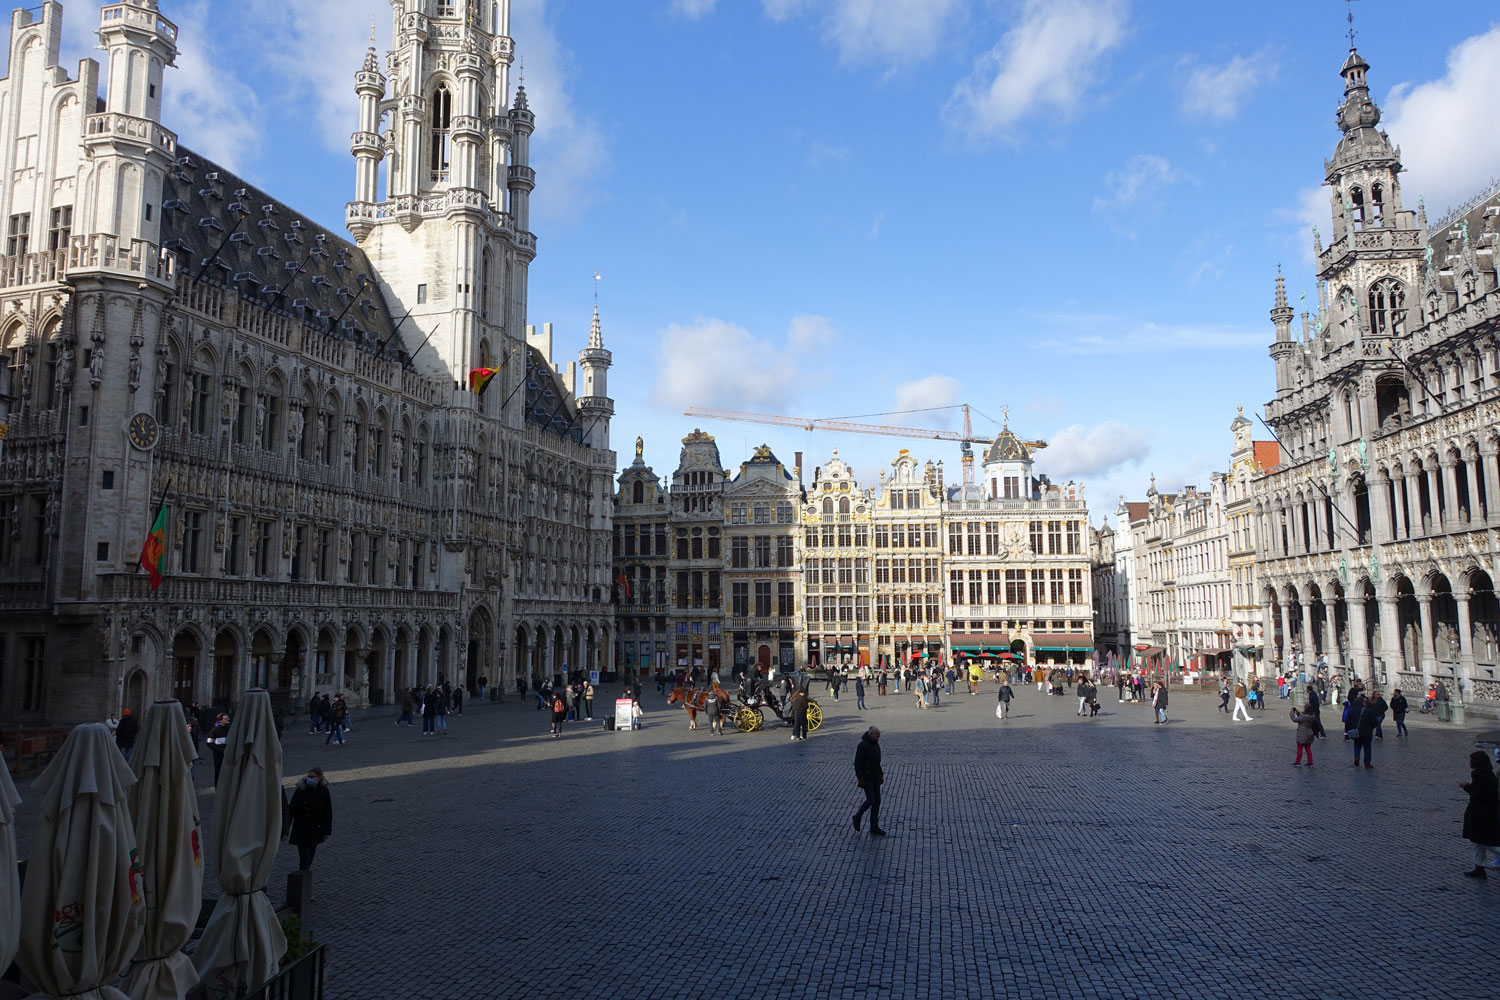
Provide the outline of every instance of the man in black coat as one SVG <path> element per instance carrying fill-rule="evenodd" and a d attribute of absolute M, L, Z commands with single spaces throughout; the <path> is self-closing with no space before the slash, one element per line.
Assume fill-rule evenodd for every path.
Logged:
<path fill-rule="evenodd" d="M 1357 709 L 1351 701 L 1349 722 L 1354 726 L 1355 761 L 1354 766 L 1359 767 L 1361 748 L 1363 751 L 1365 769 L 1372 769 L 1371 756 L 1374 733 L 1379 724 L 1381 716 L 1374 703 L 1364 699 Z"/>
<path fill-rule="evenodd" d="M 1462 835 L 1475 845 L 1473 870 L 1462 873 L 1469 878 L 1487 879 L 1486 864 L 1488 859 L 1500 856 L 1500 788 L 1488 756 L 1484 751 L 1477 750 L 1470 753 L 1471 782 L 1459 782 L 1459 786 L 1469 794 L 1470 800 L 1463 817 Z"/>
<path fill-rule="evenodd" d="M 880 786 L 883 782 L 883 770 L 881 766 L 881 753 L 878 743 L 880 732 L 878 727 L 871 726 L 862 737 L 855 754 L 854 767 L 858 785 L 864 792 L 865 800 L 853 816 L 852 825 L 859 831 L 863 814 L 868 810 L 871 818 L 870 832 L 872 836 L 885 836 L 885 832 L 878 824 L 880 801 Z"/>
<path fill-rule="evenodd" d="M 130 760 L 139 731 L 139 722 L 132 714 L 129 708 L 123 710 L 122 716 L 115 731 L 115 738 L 118 748 L 126 760 Z"/>
<path fill-rule="evenodd" d="M 1314 730 L 1316 738 L 1326 738 L 1326 733 L 1321 722 L 1320 712 L 1321 696 L 1317 685 L 1308 684 L 1307 689 L 1307 702 L 1310 713 L 1313 717 Z"/>

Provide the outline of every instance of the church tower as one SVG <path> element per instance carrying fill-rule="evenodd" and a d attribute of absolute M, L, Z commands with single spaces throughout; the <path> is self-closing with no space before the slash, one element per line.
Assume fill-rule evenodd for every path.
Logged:
<path fill-rule="evenodd" d="M 588 429 L 584 443 L 593 448 L 607 451 L 609 447 L 609 424 L 614 412 L 613 400 L 608 397 L 607 374 L 612 364 L 612 353 L 604 348 L 598 307 L 596 303 L 594 310 L 587 346 L 579 354 L 580 381 L 575 387 L 579 410 L 579 423 Z"/>
<path fill-rule="evenodd" d="M 356 161 L 355 198 L 346 208 L 346 224 L 379 275 L 384 295 L 398 315 L 410 312 L 401 339 L 414 349 L 427 338 L 412 361 L 418 369 L 462 385 L 473 367 L 505 368 L 485 397 L 506 398 L 524 376 L 527 272 L 536 250 L 527 203 L 535 175 L 527 163 L 534 118 L 520 86 L 511 100 L 509 74 L 514 51 L 509 32 L 510 0 L 392 0 L 392 44 L 382 72 L 373 43 L 354 79 L 360 114 L 350 147 Z M 518 401 L 508 422 L 520 425 L 522 407 Z"/>

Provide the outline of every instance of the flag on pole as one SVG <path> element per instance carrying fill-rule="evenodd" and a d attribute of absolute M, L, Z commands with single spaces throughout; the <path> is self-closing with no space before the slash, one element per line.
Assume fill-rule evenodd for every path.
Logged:
<path fill-rule="evenodd" d="M 166 558 L 166 541 L 167 509 L 165 497 L 143 546 L 139 563 L 150 574 L 150 591 L 154 592 L 161 584 L 164 577 Z"/>
<path fill-rule="evenodd" d="M 615 583 L 621 588 L 624 595 L 627 600 L 631 598 L 631 590 L 628 578 L 623 570 L 618 573 Z"/>
<path fill-rule="evenodd" d="M 481 397 L 485 389 L 500 369 L 494 368 L 475 368 L 469 372 L 469 390 Z"/>

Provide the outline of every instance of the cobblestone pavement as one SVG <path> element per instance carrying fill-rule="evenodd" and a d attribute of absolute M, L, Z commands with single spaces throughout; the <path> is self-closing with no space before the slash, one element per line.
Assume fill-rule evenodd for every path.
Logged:
<path fill-rule="evenodd" d="M 392 726 L 392 716 L 366 715 L 343 750 L 289 726 L 286 773 L 322 763 L 334 787 L 335 835 L 316 856 L 317 935 L 332 945 L 329 998 L 639 997 L 816 998 L 932 997 L 1492 998 L 1500 885 L 1461 878 L 1472 857 L 1460 834 L 1466 759 L 1476 733 L 1416 717 L 1409 742 L 1387 735 L 1375 748 L 1375 771 L 1351 768 L 1352 750 L 1336 735 L 1316 746 L 1316 768 L 1291 767 L 1294 729 L 1280 701 L 1250 723 L 1231 723 L 1209 696 L 1174 694 L 1172 724 L 1152 726 L 1149 707 L 1118 703 L 1109 688 L 1098 719 L 1077 719 L 1075 698 L 1048 697 L 1020 686 L 1012 719 L 995 720 L 993 685 L 919 712 L 907 696 L 834 701 L 814 685 L 829 720 L 807 743 L 793 743 L 779 726 L 749 735 L 695 732 L 648 687 L 646 729 L 626 734 L 579 722 L 554 741 L 541 712 L 516 703 L 470 707 L 444 738 Z M 860 799 L 850 768 L 857 737 L 872 722 L 883 728 L 885 840 L 855 834 L 849 817 Z M 270 890 L 277 899 L 296 853 L 284 848 Z"/>

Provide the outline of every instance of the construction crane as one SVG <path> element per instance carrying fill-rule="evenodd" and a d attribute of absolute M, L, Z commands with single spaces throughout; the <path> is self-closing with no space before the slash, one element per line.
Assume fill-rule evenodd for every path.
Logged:
<path fill-rule="evenodd" d="M 970 406 L 963 403 L 963 429 L 958 431 L 851 422 L 842 420 L 800 417 L 691 406 L 684 411 L 687 416 L 776 425 L 800 428 L 810 433 L 816 430 L 952 441 L 960 442 L 961 449 L 963 481 L 965 485 L 974 485 L 974 461 L 971 443 L 987 444 L 993 439 L 975 435 L 972 428 Z M 1020 442 L 1030 451 L 1047 447 L 1047 441 Z"/>

